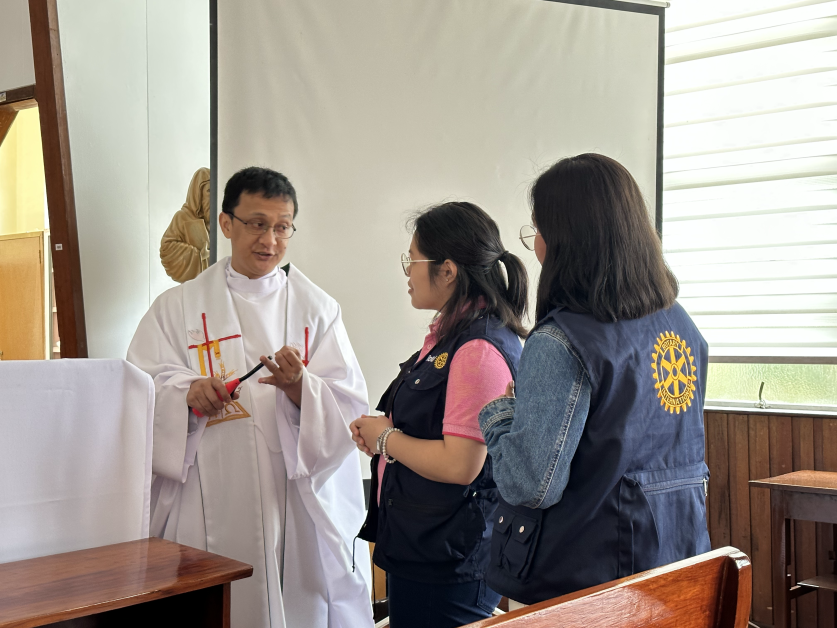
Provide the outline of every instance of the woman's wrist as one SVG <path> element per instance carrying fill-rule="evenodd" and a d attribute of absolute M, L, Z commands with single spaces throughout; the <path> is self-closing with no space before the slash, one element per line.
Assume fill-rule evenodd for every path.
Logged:
<path fill-rule="evenodd" d="M 377 440 L 377 447 L 378 451 L 385 461 L 385 462 L 390 464 L 395 462 L 395 459 L 388 455 L 387 450 L 387 442 L 391 434 L 395 432 L 403 432 L 399 429 L 391 426 L 385 429 L 380 435 Z"/>

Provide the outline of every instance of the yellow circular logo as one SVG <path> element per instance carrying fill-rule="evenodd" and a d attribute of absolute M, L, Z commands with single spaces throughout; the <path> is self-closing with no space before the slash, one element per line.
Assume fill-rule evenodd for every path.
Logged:
<path fill-rule="evenodd" d="M 696 376 L 695 372 L 694 359 L 686 342 L 672 332 L 663 332 L 656 341 L 652 355 L 652 361 L 653 376 L 656 381 L 655 388 L 661 405 L 671 413 L 685 411 L 694 397 Z"/>
<path fill-rule="evenodd" d="M 436 369 L 442 369 L 445 365 L 447 361 L 448 357 L 448 353 L 446 352 L 439 355 L 435 360 L 434 365 Z"/>

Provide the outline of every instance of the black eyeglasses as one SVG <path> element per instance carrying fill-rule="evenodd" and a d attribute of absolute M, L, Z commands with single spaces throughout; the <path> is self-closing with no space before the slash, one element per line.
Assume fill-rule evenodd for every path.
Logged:
<path fill-rule="evenodd" d="M 279 224 L 271 226 L 260 219 L 256 219 L 245 221 L 233 214 L 229 214 L 235 219 L 239 220 L 244 226 L 246 231 L 252 235 L 265 235 L 271 228 L 275 236 L 280 239 L 290 239 L 296 231 L 295 225 Z"/>

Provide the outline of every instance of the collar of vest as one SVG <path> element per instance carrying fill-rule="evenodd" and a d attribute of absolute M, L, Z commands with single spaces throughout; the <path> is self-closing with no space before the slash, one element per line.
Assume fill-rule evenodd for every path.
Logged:
<path fill-rule="evenodd" d="M 559 305 L 548 312 L 545 316 L 538 320 L 534 327 L 533 326 L 532 332 L 539 328 L 551 320 L 556 320 L 556 316 L 558 313 L 567 309 L 565 305 Z"/>

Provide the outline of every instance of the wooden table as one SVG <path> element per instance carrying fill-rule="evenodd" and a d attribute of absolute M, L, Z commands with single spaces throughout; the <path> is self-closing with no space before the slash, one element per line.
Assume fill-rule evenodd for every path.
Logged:
<path fill-rule="evenodd" d="M 837 473 L 818 471 L 798 471 L 762 480 L 750 480 L 750 486 L 770 489 L 772 530 L 773 570 L 773 602 L 774 628 L 790 628 L 790 601 L 800 595 L 819 590 L 837 591 L 837 574 L 825 574 L 793 584 L 788 569 L 790 558 L 790 527 L 789 520 L 793 519 L 837 524 Z"/>
<path fill-rule="evenodd" d="M 56 626 L 78 628 L 92 626 L 197 626 L 230 627 L 230 582 L 252 576 L 253 568 L 244 563 L 160 539 L 152 538 L 4 564 L 0 564 L 0 628 L 25 628 L 39 626 Z"/>

